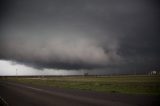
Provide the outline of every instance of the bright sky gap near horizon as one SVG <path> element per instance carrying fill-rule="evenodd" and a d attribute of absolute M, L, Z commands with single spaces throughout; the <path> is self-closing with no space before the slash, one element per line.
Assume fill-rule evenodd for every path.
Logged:
<path fill-rule="evenodd" d="M 160 41 L 159 43 L 160 35 L 159 27 L 160 11 L 159 0 L 81 0 L 1 0 L 0 5 L 0 75 L 15 75 L 16 68 L 19 75 L 37 75 L 41 74 L 54 75 L 75 75 L 87 72 L 91 74 L 128 73 L 145 73 L 151 70 L 160 70 Z"/>

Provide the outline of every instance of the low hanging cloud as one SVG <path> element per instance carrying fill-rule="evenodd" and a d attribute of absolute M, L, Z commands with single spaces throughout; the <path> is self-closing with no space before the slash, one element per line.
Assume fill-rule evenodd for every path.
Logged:
<path fill-rule="evenodd" d="M 116 1 L 104 0 L 70 0 L 68 1 L 64 0 L 60 1 L 54 0 L 43 0 L 33 1 L 13 0 L 12 2 L 6 1 L 2 1 L 1 5 L 0 18 L 1 25 L 0 26 L 0 59 L 16 61 L 18 63 L 27 65 L 32 67 L 44 69 L 45 68 L 70 69 L 104 69 L 114 70 L 118 69 L 119 71 L 124 70 L 130 70 L 135 68 L 141 70 L 153 69 L 153 67 L 157 67 L 160 61 L 159 56 L 159 28 L 158 21 L 159 23 L 159 6 L 157 1 L 136 1 L 128 0 L 127 2 L 123 0 Z"/>
<path fill-rule="evenodd" d="M 116 47 L 118 46 L 116 41 L 113 41 L 116 39 L 107 38 L 112 41 L 105 42 L 105 47 L 104 49 L 103 39 L 99 38 L 97 37 L 99 36 L 93 36 L 93 37 L 88 34 L 89 35 L 84 35 L 77 32 L 75 33 L 69 33 L 67 32 L 59 33 L 55 31 L 49 31 L 49 34 L 48 32 L 43 35 L 37 35 L 35 31 L 29 32 L 31 33 L 27 36 L 25 31 L 19 31 L 16 32 L 8 33 L 8 36 L 4 37 L 4 41 L 3 45 L 5 45 L 5 50 L 4 48 L 3 53 L 6 53 L 0 55 L 5 55 L 9 58 L 7 59 L 12 59 L 25 64 L 26 63 L 29 65 L 39 68 L 55 68 L 74 69 L 93 68 L 100 67 L 104 67 L 107 65 L 116 63 L 120 58 L 116 53 L 117 48 Z"/>

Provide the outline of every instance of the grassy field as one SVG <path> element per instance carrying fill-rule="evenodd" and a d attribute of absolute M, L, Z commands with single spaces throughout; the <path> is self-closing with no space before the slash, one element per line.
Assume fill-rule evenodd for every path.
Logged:
<path fill-rule="evenodd" d="M 129 76 L 97 76 L 99 77 L 93 76 L 79 76 L 57 77 L 39 78 L 9 78 L 9 80 L 24 83 L 36 85 L 51 86 L 61 88 L 72 89 L 76 89 L 93 91 L 102 92 L 112 93 L 116 93 L 135 94 L 143 94 L 156 95 L 160 95 L 160 76 L 137 76 L 131 75 Z"/>

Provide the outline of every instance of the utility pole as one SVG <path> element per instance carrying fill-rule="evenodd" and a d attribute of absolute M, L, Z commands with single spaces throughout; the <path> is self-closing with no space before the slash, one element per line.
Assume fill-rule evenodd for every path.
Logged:
<path fill-rule="evenodd" d="M 84 76 L 84 70 L 83 69 L 81 70 L 82 76 Z"/>
<path fill-rule="evenodd" d="M 16 68 L 16 79 L 18 75 L 17 70 Z"/>

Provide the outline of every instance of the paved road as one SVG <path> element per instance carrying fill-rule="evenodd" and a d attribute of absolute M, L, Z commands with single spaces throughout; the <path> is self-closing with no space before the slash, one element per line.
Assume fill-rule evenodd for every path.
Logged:
<path fill-rule="evenodd" d="M 159 103 L 159 97 L 157 96 L 152 96 L 136 95 L 132 95 L 114 94 L 108 94 L 92 92 L 83 91 L 73 90 L 68 90 L 55 88 L 47 87 L 34 87 L 29 85 L 21 84 L 10 82 L 0 82 L 0 104 L 1 106 L 3 101 L 4 106 L 50 106 L 160 106 Z"/>

